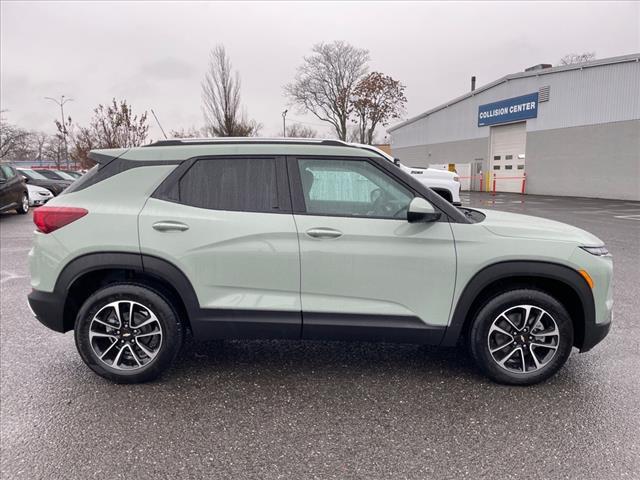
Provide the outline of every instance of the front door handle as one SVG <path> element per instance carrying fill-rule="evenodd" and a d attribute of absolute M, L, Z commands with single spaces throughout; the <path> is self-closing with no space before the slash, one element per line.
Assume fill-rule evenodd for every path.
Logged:
<path fill-rule="evenodd" d="M 161 221 L 153 224 L 152 227 L 156 230 L 161 232 L 172 231 L 185 231 L 189 229 L 189 226 L 185 224 L 180 222 L 170 221 Z"/>
<path fill-rule="evenodd" d="M 306 231 L 306 234 L 311 237 L 321 239 L 330 239 L 337 238 L 342 236 L 342 232 L 338 230 L 330 228 L 320 227 L 312 228 Z"/>

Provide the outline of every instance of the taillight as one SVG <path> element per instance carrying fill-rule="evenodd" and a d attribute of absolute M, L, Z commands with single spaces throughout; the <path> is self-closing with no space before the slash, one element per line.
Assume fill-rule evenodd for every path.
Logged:
<path fill-rule="evenodd" d="M 89 212 L 85 208 L 67 207 L 43 206 L 35 210 L 34 209 L 33 219 L 38 231 L 46 234 L 50 233 L 75 221 L 84 216 Z"/>

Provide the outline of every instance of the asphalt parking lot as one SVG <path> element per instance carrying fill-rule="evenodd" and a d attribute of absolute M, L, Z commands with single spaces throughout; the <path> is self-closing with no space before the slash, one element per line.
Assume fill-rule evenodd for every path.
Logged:
<path fill-rule="evenodd" d="M 477 372 L 464 350 L 385 344 L 266 341 L 191 343 L 184 350 L 174 369 L 159 382 L 132 386 L 113 385 L 90 372 L 77 356 L 72 335 L 52 333 L 32 318 L 26 304 L 29 283 L 26 259 L 33 228 L 31 217 L 8 214 L 0 216 L 1 245 L 0 362 L 1 455 L 0 475 L 3 479 L 174 478 L 368 478 L 474 478 L 532 478 L 611 479 L 640 478 L 640 203 L 623 201 L 464 193 L 464 203 L 557 219 L 588 230 L 606 241 L 615 261 L 615 317 L 610 335 L 586 355 L 574 352 L 564 369 L 547 383 L 524 389 L 492 384 Z"/>

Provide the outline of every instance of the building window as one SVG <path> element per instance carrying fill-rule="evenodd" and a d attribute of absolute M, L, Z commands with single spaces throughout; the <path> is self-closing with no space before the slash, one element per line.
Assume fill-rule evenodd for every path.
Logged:
<path fill-rule="evenodd" d="M 506 155 L 505 158 L 505 160 L 511 160 L 513 159 L 513 155 Z"/>
<path fill-rule="evenodd" d="M 524 170 L 525 165 L 524 167 L 524 165 L 518 165 L 517 168 L 519 170 Z"/>
<path fill-rule="evenodd" d="M 505 170 L 512 170 L 512 165 L 506 165 L 505 168 Z"/>
<path fill-rule="evenodd" d="M 500 166 L 498 165 L 494 165 L 493 168 L 495 170 L 500 170 Z"/>
<path fill-rule="evenodd" d="M 493 159 L 494 161 L 502 159 L 501 158 L 501 157 L 499 154 L 498 156 L 494 156 Z"/>

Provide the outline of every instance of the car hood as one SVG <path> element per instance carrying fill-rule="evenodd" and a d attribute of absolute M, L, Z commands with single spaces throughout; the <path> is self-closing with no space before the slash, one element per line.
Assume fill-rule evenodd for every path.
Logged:
<path fill-rule="evenodd" d="M 507 237 L 524 238 L 571 242 L 585 246 L 601 246 L 605 243 L 594 235 L 586 231 L 571 225 L 543 218 L 501 211 L 480 209 L 475 209 L 487 216 L 480 224 L 494 234 Z"/>
<path fill-rule="evenodd" d="M 423 168 L 417 167 L 413 168 L 402 165 L 403 170 L 410 174 L 414 176 L 425 176 L 430 178 L 434 178 L 453 179 L 456 175 L 455 173 L 447 170 L 438 169 L 434 168 Z"/>

